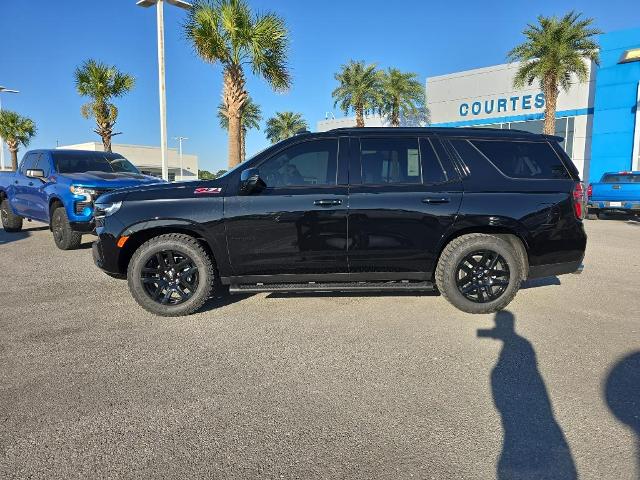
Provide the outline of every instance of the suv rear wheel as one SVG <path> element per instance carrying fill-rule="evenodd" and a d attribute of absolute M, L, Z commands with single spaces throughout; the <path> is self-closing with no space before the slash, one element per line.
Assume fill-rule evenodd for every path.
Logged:
<path fill-rule="evenodd" d="M 200 308 L 212 294 L 216 275 L 211 257 L 195 238 L 182 234 L 164 234 L 151 239 L 140 246 L 133 255 L 128 266 L 127 276 L 129 288 L 136 302 L 147 311 L 162 316 L 179 316 L 191 314 Z"/>
<path fill-rule="evenodd" d="M 23 218 L 19 216 L 14 214 L 11 209 L 8 199 L 4 198 L 0 205 L 0 218 L 2 222 L 3 229 L 7 232 L 18 232 L 22 229 L 23 223 Z"/>
<path fill-rule="evenodd" d="M 519 254 L 508 241 L 491 235 L 475 233 L 454 238 L 444 249 L 439 260 L 435 274 L 437 287 L 444 297 L 457 308 L 468 313 L 493 313 L 506 307 L 514 297 L 519 289 L 524 276 L 522 261 Z"/>

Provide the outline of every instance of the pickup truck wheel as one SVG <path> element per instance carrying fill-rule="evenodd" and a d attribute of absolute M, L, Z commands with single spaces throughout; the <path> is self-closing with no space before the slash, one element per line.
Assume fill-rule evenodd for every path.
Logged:
<path fill-rule="evenodd" d="M 58 206 L 53 210 L 51 217 L 51 228 L 56 246 L 62 250 L 67 250 L 76 249 L 80 246 L 82 238 L 82 234 L 78 232 L 74 232 L 71 228 L 64 206 Z"/>
<path fill-rule="evenodd" d="M 505 240 L 491 235 L 476 233 L 459 237 L 451 241 L 443 250 L 437 266 L 435 275 L 437 287 L 444 297 L 453 305 L 464 312 L 476 314 L 496 312 L 506 307 L 515 296 L 524 278 L 522 262 L 512 245 Z"/>
<path fill-rule="evenodd" d="M 210 297 L 214 288 L 216 274 L 211 257 L 195 238 L 183 234 L 164 234 L 149 240 L 140 246 L 133 255 L 128 266 L 127 277 L 130 291 L 137 303 L 147 311 L 162 316 L 179 316 L 188 315 L 198 310 Z"/>
<path fill-rule="evenodd" d="M 3 199 L 0 205 L 0 218 L 2 222 L 3 229 L 7 232 L 18 232 L 22 229 L 23 223 L 23 218 L 19 216 L 14 214 L 11 209 L 8 199 Z"/>

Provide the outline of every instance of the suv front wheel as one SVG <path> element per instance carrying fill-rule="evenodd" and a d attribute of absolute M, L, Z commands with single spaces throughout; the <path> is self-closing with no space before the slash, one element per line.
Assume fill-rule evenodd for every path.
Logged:
<path fill-rule="evenodd" d="M 476 314 L 496 312 L 506 307 L 516 295 L 524 276 L 523 262 L 515 248 L 506 240 L 488 234 L 474 233 L 455 238 L 444 249 L 439 259 L 435 274 L 437 287 L 443 296 L 454 306 L 463 311 Z"/>
<path fill-rule="evenodd" d="M 205 303 L 212 293 L 215 277 L 215 271 L 211 257 L 195 238 L 182 234 L 165 234 L 150 239 L 137 249 L 130 260 L 127 273 L 128 284 L 132 295 L 138 304 L 151 313 L 163 316 L 177 316 L 188 315 L 196 311 Z"/>

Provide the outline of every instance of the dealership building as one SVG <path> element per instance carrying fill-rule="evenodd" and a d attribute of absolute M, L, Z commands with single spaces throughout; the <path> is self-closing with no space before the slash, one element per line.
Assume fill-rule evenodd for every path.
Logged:
<path fill-rule="evenodd" d="M 640 28 L 607 33 L 600 36 L 600 65 L 588 63 L 588 78 L 581 82 L 573 77 L 571 87 L 566 93 L 561 89 L 557 104 L 555 133 L 564 138 L 563 145 L 585 180 L 597 181 L 605 171 L 640 170 Z M 481 68 L 427 78 L 426 93 L 431 126 L 454 127 L 478 127 L 523 130 L 538 133 L 542 133 L 545 99 L 538 83 L 519 89 L 513 87 L 514 76 L 519 64 L 513 63 Z M 326 130 L 340 126 L 354 126 L 352 118 L 318 121 L 318 130 Z"/>

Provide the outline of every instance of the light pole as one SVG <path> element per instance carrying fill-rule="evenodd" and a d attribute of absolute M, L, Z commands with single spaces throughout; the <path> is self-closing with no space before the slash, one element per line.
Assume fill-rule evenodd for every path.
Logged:
<path fill-rule="evenodd" d="M 182 145 L 183 141 L 188 140 L 188 137 L 179 136 L 174 138 L 175 141 L 176 139 L 179 143 L 179 155 L 180 175 L 180 179 L 182 182 L 183 178 L 183 160 Z"/>
<path fill-rule="evenodd" d="M 4 140 L 0 135 L 0 171 L 4 170 L 5 168 L 4 149 Z M 0 93 L 19 93 L 19 91 L 0 86 Z M 1 96 L 0 97 L 0 112 L 2 111 Z"/>
<path fill-rule="evenodd" d="M 166 113 L 165 63 L 164 54 L 164 30 L 163 5 L 165 1 L 172 5 L 185 9 L 189 9 L 193 6 L 186 1 L 180 0 L 138 0 L 137 5 L 143 7 L 149 7 L 155 4 L 157 16 L 157 44 L 158 58 L 159 90 L 160 116 L 161 148 L 162 166 L 162 178 L 168 182 L 167 138 Z"/>

